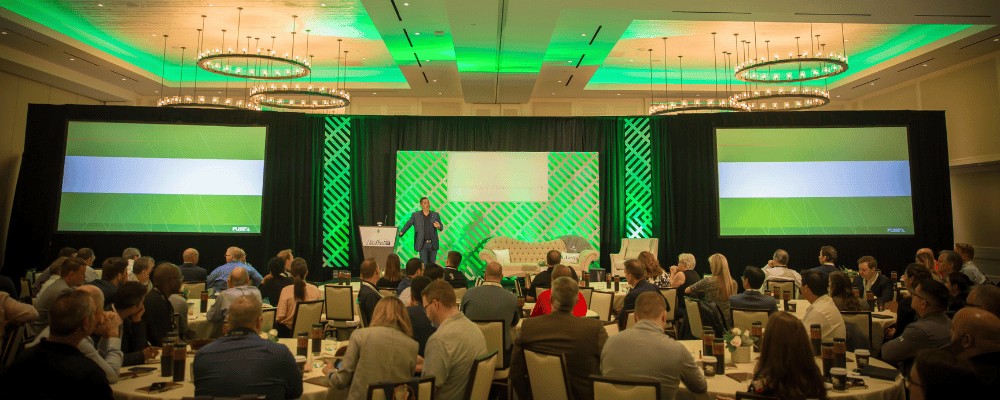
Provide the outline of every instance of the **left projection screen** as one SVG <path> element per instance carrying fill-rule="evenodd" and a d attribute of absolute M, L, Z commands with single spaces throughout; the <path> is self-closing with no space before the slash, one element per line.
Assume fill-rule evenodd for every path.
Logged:
<path fill-rule="evenodd" d="M 203 233 L 259 234 L 264 174 L 266 127 L 90 122 L 70 121 L 68 125 L 66 153 L 57 230 L 68 231 Z"/>

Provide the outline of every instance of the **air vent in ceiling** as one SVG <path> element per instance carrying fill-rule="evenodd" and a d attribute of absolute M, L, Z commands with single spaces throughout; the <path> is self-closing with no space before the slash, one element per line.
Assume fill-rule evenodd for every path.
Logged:
<path fill-rule="evenodd" d="M 398 21 L 400 21 L 401 23 L 402 19 L 399 10 L 394 0 L 390 0 L 393 8 L 398 19 Z"/>
<path fill-rule="evenodd" d="M 588 45 L 592 45 L 594 41 L 599 33 L 602 27 L 603 26 L 598 26 L 598 27 L 594 34 L 593 34 L 591 39 Z"/>
<path fill-rule="evenodd" d="M 869 17 L 873 14 L 849 13 L 795 13 L 795 15 L 802 16 L 848 16 Z"/>
<path fill-rule="evenodd" d="M 585 56 L 585 54 L 582 54 L 575 68 L 579 68 Z"/>
<path fill-rule="evenodd" d="M 671 11 L 674 13 L 697 14 L 724 14 L 745 15 L 749 15 L 752 13 L 746 12 L 741 12 L 719 11 Z"/>
<path fill-rule="evenodd" d="M 908 66 L 897 71 L 898 72 L 902 72 L 906 70 L 914 67 L 923 65 L 933 60 L 934 60 L 934 58 L 930 58 L 916 63 L 912 65 Z"/>
<path fill-rule="evenodd" d="M 939 17 L 960 18 L 991 18 L 991 15 L 960 15 L 938 14 L 919 14 L 913 16 L 920 17 Z"/>
<path fill-rule="evenodd" d="M 874 82 L 882 78 L 877 78 L 872 80 L 871 80 L 852 87 L 852 89 L 855 89 L 861 87 L 870 85 L 874 85 Z"/>
<path fill-rule="evenodd" d="M 980 43 L 989 41 L 994 40 L 994 41 L 1000 38 L 1000 35 L 993 35 L 995 36 L 988 37 L 984 39 L 977 41 L 961 47 L 958 49 L 964 49 Z"/>

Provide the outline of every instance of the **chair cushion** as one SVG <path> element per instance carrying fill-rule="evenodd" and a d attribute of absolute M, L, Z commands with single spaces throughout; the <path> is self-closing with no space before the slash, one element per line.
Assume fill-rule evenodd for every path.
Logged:
<path fill-rule="evenodd" d="M 493 251 L 496 256 L 496 261 L 502 264 L 506 264 L 510 263 L 510 253 L 509 249 L 497 249 Z"/>
<path fill-rule="evenodd" d="M 508 378 L 510 370 L 508 367 L 507 369 L 499 370 L 495 370 L 493 377 L 494 380 L 504 380 Z"/>

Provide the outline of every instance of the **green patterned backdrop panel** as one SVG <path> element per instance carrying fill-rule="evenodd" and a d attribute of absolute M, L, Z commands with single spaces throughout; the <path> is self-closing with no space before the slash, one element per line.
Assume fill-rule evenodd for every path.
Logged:
<path fill-rule="evenodd" d="M 477 255 L 489 239 L 496 236 L 505 236 L 527 241 L 548 241 L 567 235 L 576 235 L 586 238 L 595 249 L 600 250 L 599 197 L 599 160 L 597 152 L 559 153 L 548 153 L 549 202 L 448 202 L 448 152 L 399 151 L 397 155 L 395 221 L 401 227 L 408 219 L 411 213 L 419 210 L 419 198 L 426 197 L 430 198 L 432 210 L 440 212 L 446 228 L 441 234 L 441 247 L 438 254 L 439 264 L 443 265 L 448 251 L 456 250 L 463 254 L 463 268 L 467 276 L 481 276 L 484 265 Z M 419 256 L 413 249 L 414 230 L 412 228 L 398 243 L 397 252 L 403 261 Z"/>
<path fill-rule="evenodd" d="M 351 233 L 350 220 L 350 182 L 351 174 L 350 163 L 351 159 L 350 148 L 351 140 L 350 117 L 325 117 L 323 152 L 324 151 L 322 203 L 323 201 L 322 226 L 323 266 L 329 268 L 348 268 L 349 242 Z"/>
<path fill-rule="evenodd" d="M 652 186 L 650 124 L 649 118 L 625 118 L 624 123 L 625 189 L 626 219 L 625 224 L 625 233 L 628 238 L 650 238 L 652 234 Z"/>

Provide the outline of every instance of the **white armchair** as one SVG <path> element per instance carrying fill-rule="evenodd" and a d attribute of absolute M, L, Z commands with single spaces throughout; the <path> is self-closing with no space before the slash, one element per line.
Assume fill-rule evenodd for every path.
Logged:
<path fill-rule="evenodd" d="M 648 251 L 658 258 L 658 238 L 652 238 L 640 239 L 622 238 L 621 251 L 617 254 L 610 254 L 610 257 L 614 276 L 624 276 L 624 261 L 637 258 L 641 252 Z"/>

